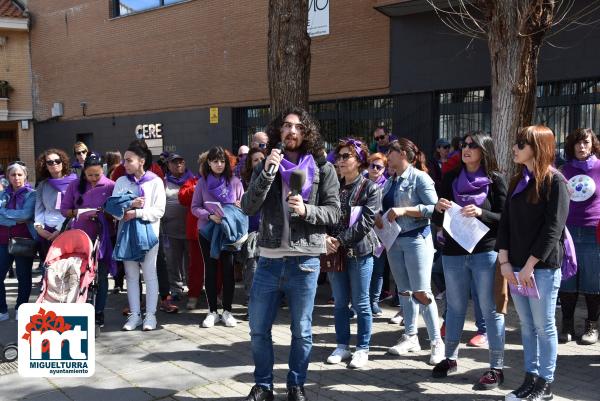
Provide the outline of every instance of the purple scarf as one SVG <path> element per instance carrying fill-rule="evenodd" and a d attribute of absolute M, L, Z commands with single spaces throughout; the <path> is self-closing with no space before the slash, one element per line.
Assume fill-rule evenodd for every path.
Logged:
<path fill-rule="evenodd" d="M 524 190 L 527 186 L 532 177 L 532 175 L 527 168 L 528 167 L 524 167 L 521 180 L 518 182 L 511 196 L 512 199 L 515 195 L 516 195 Z"/>
<path fill-rule="evenodd" d="M 351 138 L 347 138 L 343 140 L 346 141 L 347 145 L 353 147 L 357 156 L 358 156 L 359 161 L 363 162 L 367 161 L 366 160 L 367 155 L 365 155 L 361 147 L 362 145 L 362 141 Z"/>
<path fill-rule="evenodd" d="M 15 192 L 11 184 L 6 187 L 5 191 L 9 196 L 9 201 L 7 202 L 7 206 L 11 206 L 16 209 L 22 209 L 25 199 L 25 195 L 33 190 L 30 184 L 26 182 L 23 187 L 20 188 Z"/>
<path fill-rule="evenodd" d="M 156 178 L 160 178 L 157 175 L 150 171 L 146 171 L 138 181 L 135 176 L 136 175 L 130 174 L 126 174 L 126 177 L 133 183 L 138 187 L 139 195 L 140 197 L 144 196 L 144 192 L 142 187 L 142 183 L 143 184 L 152 180 Z"/>
<path fill-rule="evenodd" d="M 191 173 L 187 168 L 184 173 L 181 177 L 178 178 L 173 175 L 169 172 L 167 172 L 166 176 L 166 180 L 171 183 L 180 187 L 189 179 L 194 177 L 193 173 Z"/>
<path fill-rule="evenodd" d="M 75 173 L 72 173 L 68 175 L 60 178 L 48 178 L 48 183 L 58 192 L 59 192 L 64 195 L 66 191 L 68 186 L 70 183 L 78 178 Z"/>
<path fill-rule="evenodd" d="M 279 171 L 283 181 L 288 189 L 292 172 L 298 169 L 305 171 L 306 175 L 306 179 L 303 185 L 301 194 L 304 201 L 307 202 L 309 199 L 311 194 L 313 181 L 316 171 L 316 165 L 312 155 L 309 154 L 300 156 L 298 165 L 295 164 L 284 158 L 279 165 Z"/>
<path fill-rule="evenodd" d="M 231 183 L 227 181 L 223 175 L 219 177 L 214 176 L 211 172 L 206 180 L 207 184 L 207 189 L 208 193 L 216 199 L 223 204 L 231 204 L 235 203 L 235 197 L 236 195 L 232 188 Z"/>
<path fill-rule="evenodd" d="M 73 161 L 71 167 L 77 169 L 82 168 L 83 166 L 78 160 L 74 160 L 76 161 Z"/>
<path fill-rule="evenodd" d="M 458 176 L 454 181 L 452 185 L 454 202 L 463 207 L 469 205 L 481 206 L 487 197 L 489 190 L 489 186 L 492 182 L 485 174 L 483 167 L 481 167 L 474 173 L 469 173 L 466 168 L 462 168 Z"/>
<path fill-rule="evenodd" d="M 598 158 L 594 155 L 592 155 L 583 161 L 578 160 L 574 158 L 568 162 L 570 165 L 586 173 L 592 169 L 598 161 Z"/>
<path fill-rule="evenodd" d="M 383 187 L 387 181 L 387 179 L 385 176 L 385 174 L 382 174 L 374 183 L 383 188 Z M 368 172 L 364 174 L 364 177 L 370 180 Z"/>

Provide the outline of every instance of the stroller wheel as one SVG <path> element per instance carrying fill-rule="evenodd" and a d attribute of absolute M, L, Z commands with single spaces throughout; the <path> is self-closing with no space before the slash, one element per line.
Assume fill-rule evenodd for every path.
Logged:
<path fill-rule="evenodd" d="M 18 348 L 16 344 L 12 343 L 5 346 L 2 352 L 2 357 L 4 361 L 8 362 L 12 362 L 16 360 L 18 356 Z"/>

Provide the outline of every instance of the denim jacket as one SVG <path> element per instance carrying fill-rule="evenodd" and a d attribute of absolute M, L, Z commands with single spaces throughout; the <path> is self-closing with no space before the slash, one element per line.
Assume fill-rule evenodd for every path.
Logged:
<path fill-rule="evenodd" d="M 30 233 L 33 239 L 39 238 L 33 224 L 35 210 L 36 196 L 36 190 L 31 190 L 25 196 L 25 200 L 21 209 L 7 209 L 6 205 L 9 199 L 9 194 L 5 191 L 0 192 L 0 226 L 13 227 L 18 223 L 25 222 Z"/>
<path fill-rule="evenodd" d="M 423 217 L 418 218 L 407 216 L 398 217 L 396 220 L 400 227 L 402 232 L 406 232 L 429 225 L 431 217 L 434 211 L 434 207 L 438 200 L 434 182 L 428 174 L 411 166 L 409 166 L 401 176 L 395 178 L 399 183 L 396 187 L 396 192 L 394 195 L 394 207 L 417 207 L 421 213 Z M 383 198 L 387 194 L 394 180 L 391 176 L 383 187 Z"/>
<path fill-rule="evenodd" d="M 323 158 L 315 160 L 317 170 L 314 176 L 312 189 L 309 201 L 305 203 L 306 207 L 306 215 L 302 217 L 290 217 L 290 248 L 300 247 L 313 249 L 318 252 L 325 248 L 325 235 L 327 226 L 335 224 L 340 217 L 339 182 L 333 166 Z M 260 211 L 261 215 L 258 237 L 258 247 L 274 249 L 280 248 L 284 222 L 282 199 L 282 182 L 280 174 L 268 175 L 264 170 L 264 162 L 255 167 L 247 192 L 242 196 L 241 207 L 246 215 L 251 216 Z"/>

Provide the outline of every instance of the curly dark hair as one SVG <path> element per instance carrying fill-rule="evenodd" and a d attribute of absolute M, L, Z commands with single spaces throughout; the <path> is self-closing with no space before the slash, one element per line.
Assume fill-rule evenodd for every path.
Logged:
<path fill-rule="evenodd" d="M 205 180 L 211 172 L 209 161 L 222 160 L 225 162 L 225 168 L 223 172 L 223 175 L 228 184 L 232 176 L 232 170 L 231 165 L 230 158 L 224 148 L 219 146 L 215 146 L 209 150 L 206 160 L 201 167 L 201 174 Z"/>
<path fill-rule="evenodd" d="M 591 128 L 578 128 L 573 131 L 567 136 L 565 146 L 564 148 L 567 160 L 571 160 L 575 159 L 575 153 L 574 149 L 576 144 L 582 140 L 586 139 L 589 134 L 592 142 L 592 154 L 600 157 L 600 142 Z"/>
<path fill-rule="evenodd" d="M 61 169 L 62 176 L 68 175 L 70 171 L 70 159 L 66 152 L 60 149 L 50 148 L 41 153 L 36 160 L 36 164 L 35 165 L 38 182 L 51 177 L 46 164 L 46 160 L 49 155 L 54 154 L 58 155 L 61 160 L 62 166 L 62 171 Z"/>
<path fill-rule="evenodd" d="M 342 148 L 347 147 L 352 155 L 360 163 L 359 167 L 359 171 L 367 168 L 369 164 L 368 160 L 369 156 L 368 148 L 365 143 L 356 139 L 352 138 L 347 138 L 339 140 L 338 144 L 335 149 L 336 158 Z M 361 143 L 360 148 L 360 154 L 361 155 L 357 154 L 355 146 L 351 144 L 349 140 L 353 140 Z"/>
<path fill-rule="evenodd" d="M 251 148 L 246 157 L 245 164 L 243 169 L 240 174 L 243 182 L 247 185 L 250 181 L 252 176 L 253 171 L 252 162 L 253 155 L 257 153 L 265 154 L 264 150 L 260 148 Z"/>
<path fill-rule="evenodd" d="M 271 150 L 278 147 L 278 144 L 281 143 L 281 130 L 286 117 L 291 114 L 298 115 L 300 122 L 305 126 L 302 143 L 300 147 L 299 152 L 303 154 L 311 154 L 315 159 L 323 157 L 324 148 L 319 131 L 319 123 L 305 110 L 298 107 L 292 107 L 285 110 L 281 113 L 273 120 L 269 124 L 267 128 L 268 141 L 266 155 L 270 154 Z"/>

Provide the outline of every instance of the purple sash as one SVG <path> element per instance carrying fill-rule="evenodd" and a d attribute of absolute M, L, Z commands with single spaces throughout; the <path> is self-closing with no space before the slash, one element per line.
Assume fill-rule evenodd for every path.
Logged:
<path fill-rule="evenodd" d="M 306 179 L 303 185 L 301 194 L 304 201 L 307 202 L 310 198 L 314 178 L 316 171 L 316 165 L 312 155 L 309 154 L 300 156 L 298 165 L 295 164 L 284 158 L 279 165 L 279 171 L 283 181 L 287 188 L 289 188 L 290 178 L 293 171 L 300 169 L 306 173 Z"/>
<path fill-rule="evenodd" d="M 139 180 L 132 174 L 126 174 L 126 176 L 132 183 L 136 184 L 137 188 L 138 188 L 139 194 L 140 197 L 144 196 L 144 192 L 142 187 L 142 183 L 143 184 L 152 180 L 156 178 L 160 178 L 157 175 L 150 171 L 146 171 Z"/>
<path fill-rule="evenodd" d="M 570 160 L 568 163 L 569 164 L 575 168 L 587 173 L 589 171 L 595 166 L 596 162 L 598 162 L 598 158 L 594 155 L 589 156 L 586 160 L 582 161 L 575 159 Z"/>
<path fill-rule="evenodd" d="M 511 198 L 512 198 L 516 195 L 522 192 L 527 186 L 532 177 L 532 175 L 527 168 L 528 167 L 524 167 L 523 172 L 522 178 L 520 180 L 517 184 L 512 194 L 511 193 Z"/>
<path fill-rule="evenodd" d="M 489 186 L 492 181 L 488 178 L 484 172 L 483 167 L 481 167 L 474 173 L 469 173 L 466 168 L 462 168 L 458 176 L 454 181 L 452 185 L 454 201 L 459 205 L 462 206 L 472 205 L 481 206 L 487 197 L 489 190 Z"/>
<path fill-rule="evenodd" d="M 7 203 L 7 208 L 11 209 L 13 208 L 18 209 L 22 209 L 25 199 L 25 195 L 33 190 L 30 184 L 26 182 L 23 187 L 20 188 L 15 192 L 11 184 L 7 187 L 6 187 L 5 191 L 9 196 L 9 200 Z"/>
<path fill-rule="evenodd" d="M 64 195 L 66 191 L 68 186 L 70 183 L 78 178 L 76 174 L 72 173 L 68 175 L 60 178 L 48 178 L 48 183 L 58 192 L 59 192 Z"/>
<path fill-rule="evenodd" d="M 223 176 L 217 177 L 210 173 L 206 181 L 207 183 L 207 191 L 216 199 L 223 204 L 231 204 L 235 203 L 235 199 L 236 195 L 230 183 Z"/>
<path fill-rule="evenodd" d="M 167 172 L 166 176 L 166 180 L 171 183 L 180 187 L 189 179 L 193 177 L 194 175 L 187 168 L 184 173 L 181 177 L 178 178 L 173 175 L 169 172 Z"/>

